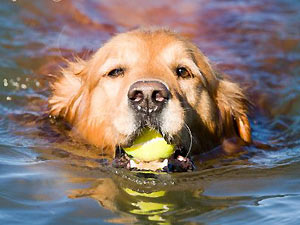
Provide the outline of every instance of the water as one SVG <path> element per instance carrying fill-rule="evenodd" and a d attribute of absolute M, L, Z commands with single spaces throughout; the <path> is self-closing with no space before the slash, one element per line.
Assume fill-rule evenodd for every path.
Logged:
<path fill-rule="evenodd" d="M 210 1 L 206 0 L 190 1 L 118 1 L 22 0 L 13 1 L 3 0 L 0 6 L 0 202 L 0 224 L 128 224 L 299 224 L 300 216 L 300 140 L 300 5 L 300 1 L 284 0 L 244 1 Z M 247 147 L 247 152 L 232 157 L 226 156 L 211 160 L 199 165 L 197 172 L 176 174 L 143 174 L 114 169 L 106 165 L 106 161 L 93 152 L 92 148 L 68 139 L 56 129 L 62 125 L 45 118 L 50 78 L 47 74 L 56 72 L 59 65 L 63 65 L 63 58 L 70 58 L 74 55 L 87 56 L 115 33 L 134 28 L 139 25 L 157 25 L 171 27 L 191 38 L 221 70 L 229 74 L 245 88 L 256 106 L 252 114 L 253 139 L 265 145 Z"/>

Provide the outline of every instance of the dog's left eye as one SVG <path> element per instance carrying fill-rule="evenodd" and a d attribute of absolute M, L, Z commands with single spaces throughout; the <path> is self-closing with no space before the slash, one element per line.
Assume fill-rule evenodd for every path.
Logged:
<path fill-rule="evenodd" d="M 124 69 L 120 68 L 117 68 L 112 70 L 106 75 L 110 77 L 115 77 L 120 76 L 124 74 Z"/>
<path fill-rule="evenodd" d="M 186 78 L 191 77 L 191 75 L 189 71 L 184 67 L 179 67 L 177 68 L 176 69 L 176 73 L 178 77 Z"/>

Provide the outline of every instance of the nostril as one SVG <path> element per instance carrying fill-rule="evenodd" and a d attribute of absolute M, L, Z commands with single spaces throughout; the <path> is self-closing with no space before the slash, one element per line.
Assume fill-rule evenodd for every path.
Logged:
<path fill-rule="evenodd" d="M 144 96 L 142 91 L 136 90 L 132 92 L 131 95 L 130 97 L 129 95 L 129 99 L 134 102 L 141 102 L 143 100 Z"/>
<path fill-rule="evenodd" d="M 152 98 L 155 102 L 161 102 L 165 101 L 167 97 L 163 95 L 162 91 L 153 91 Z"/>

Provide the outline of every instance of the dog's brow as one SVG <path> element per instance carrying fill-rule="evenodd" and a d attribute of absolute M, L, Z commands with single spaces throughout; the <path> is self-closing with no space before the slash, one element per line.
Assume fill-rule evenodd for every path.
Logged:
<path fill-rule="evenodd" d="M 118 65 L 119 60 L 115 58 L 110 58 L 100 67 L 99 71 L 99 74 L 103 74 L 107 72 L 110 69 L 116 65 Z"/>
<path fill-rule="evenodd" d="M 195 75 L 199 76 L 205 88 L 206 86 L 207 88 L 207 81 L 204 75 L 201 71 L 201 68 L 200 68 L 196 65 L 195 60 L 193 55 L 194 53 L 192 49 L 188 48 L 183 44 L 185 43 L 177 42 L 175 43 L 171 43 L 162 51 L 160 56 L 166 61 L 168 65 L 174 65 L 174 61 L 175 63 L 184 65 L 190 68 Z M 177 53 L 179 52 L 180 54 Z"/>
<path fill-rule="evenodd" d="M 173 63 L 171 62 L 174 62 L 176 57 L 178 57 L 178 51 L 179 51 L 184 48 L 183 47 L 180 43 L 171 43 L 165 47 L 160 54 L 160 55 L 169 65 Z"/>
<path fill-rule="evenodd" d="M 125 63 L 120 63 L 120 60 L 116 58 L 109 58 L 100 68 L 98 72 L 98 74 L 102 75 L 108 72 L 108 71 L 113 69 L 117 67 L 123 67 L 121 66 Z"/>
<path fill-rule="evenodd" d="M 207 87 L 207 80 L 204 74 L 202 73 L 201 68 L 198 67 L 196 61 L 195 57 L 194 56 L 194 50 L 190 48 L 187 48 L 185 49 L 187 53 L 190 57 L 193 62 L 193 66 L 194 64 L 197 68 L 198 73 L 199 71 L 200 78 L 204 86 Z"/>
<path fill-rule="evenodd" d="M 185 59 L 181 59 L 179 62 L 181 65 L 186 66 L 191 69 L 192 73 L 197 76 L 199 76 L 204 86 L 206 87 L 207 83 L 207 81 L 203 73 L 202 73 L 200 68 L 198 68 L 198 67 L 193 60 L 188 58 L 183 58 Z"/>

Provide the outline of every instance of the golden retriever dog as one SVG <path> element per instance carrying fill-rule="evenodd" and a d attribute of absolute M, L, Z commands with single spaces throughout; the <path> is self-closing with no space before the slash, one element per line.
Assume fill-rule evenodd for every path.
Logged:
<path fill-rule="evenodd" d="M 106 43 L 88 60 L 78 59 L 74 62 L 69 62 L 68 66 L 62 70 L 62 75 L 52 84 L 53 92 L 49 100 L 50 115 L 62 117 L 73 126 L 71 133 L 75 136 L 79 136 L 92 145 L 99 147 L 99 152 L 114 158 L 117 149 L 131 145 L 136 136 L 146 127 L 155 129 L 161 133 L 168 143 L 172 143 L 185 154 L 195 154 L 208 151 L 221 144 L 225 138 L 238 137 L 246 143 L 251 143 L 251 132 L 247 115 L 249 103 L 239 85 L 223 77 L 220 73 L 213 69 L 208 60 L 196 46 L 176 33 L 163 29 L 139 29 L 124 33 L 118 34 Z"/>

